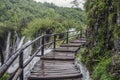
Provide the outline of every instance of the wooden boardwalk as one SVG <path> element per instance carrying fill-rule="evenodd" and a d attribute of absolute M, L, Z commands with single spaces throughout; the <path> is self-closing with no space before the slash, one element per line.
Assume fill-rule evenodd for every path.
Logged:
<path fill-rule="evenodd" d="M 74 64 L 75 58 L 75 56 L 77 52 L 80 48 L 80 46 L 84 44 L 87 41 L 83 38 L 84 39 L 78 39 L 67 44 L 63 44 L 59 46 L 61 47 L 57 48 L 55 48 L 52 52 L 48 53 L 40 58 L 42 59 L 36 63 L 34 67 L 31 71 L 31 73 L 29 77 L 28 76 L 28 80 L 81 80 L 82 75 L 79 68 Z"/>

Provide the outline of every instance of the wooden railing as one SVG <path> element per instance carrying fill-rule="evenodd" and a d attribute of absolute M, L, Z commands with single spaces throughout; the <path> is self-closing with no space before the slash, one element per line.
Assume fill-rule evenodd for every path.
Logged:
<path fill-rule="evenodd" d="M 8 69 L 15 60 L 19 57 L 19 67 L 15 70 L 13 74 L 11 75 L 10 76 L 9 80 L 17 80 L 19 78 L 21 80 L 25 79 L 24 78 L 24 69 L 33 59 L 38 53 L 39 52 L 41 51 L 41 55 L 39 56 L 43 56 L 44 54 L 45 46 L 50 45 L 54 44 L 53 45 L 53 49 L 56 48 L 57 45 L 55 44 L 59 41 L 62 41 L 68 43 L 71 38 L 75 38 L 76 36 L 76 38 L 84 36 L 86 36 L 86 34 L 82 29 L 79 31 L 69 31 L 61 33 L 55 34 L 47 34 L 40 36 L 33 40 L 29 43 L 24 45 L 13 53 L 13 55 L 8 59 L 9 60 L 5 62 L 0 68 L 0 78 L 6 73 Z M 23 51 L 23 50 L 30 46 L 31 45 L 35 44 L 38 40 L 39 42 L 41 39 L 41 45 L 40 45 L 36 48 L 38 49 L 34 51 L 29 59 L 25 62 L 24 61 L 23 56 L 24 58 Z M 47 37 L 51 37 L 49 38 L 53 37 L 52 40 L 48 41 L 50 42 L 45 42 L 45 38 Z M 61 37 L 60 39 L 56 37 L 61 36 L 59 35 L 64 35 L 62 39 Z M 74 33 L 74 35 L 70 35 L 70 33 Z"/>

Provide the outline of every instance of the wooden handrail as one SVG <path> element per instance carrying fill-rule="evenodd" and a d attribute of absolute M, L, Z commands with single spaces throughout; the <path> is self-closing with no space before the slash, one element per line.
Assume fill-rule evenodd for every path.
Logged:
<path fill-rule="evenodd" d="M 25 68 L 32 60 L 35 56 L 36 54 L 37 56 L 37 54 L 41 49 L 42 46 L 40 46 L 34 54 L 23 64 L 23 68 Z"/>
<path fill-rule="evenodd" d="M 4 75 L 7 70 L 11 65 L 17 58 L 19 55 L 19 67 L 17 68 L 18 70 L 16 72 L 16 76 L 15 74 L 13 78 L 15 79 L 18 78 L 19 75 L 20 79 L 21 80 L 23 80 L 24 76 L 24 74 L 23 70 L 33 59 L 38 53 L 41 49 L 41 56 L 45 55 L 44 54 L 44 46 L 51 44 L 53 44 L 53 48 L 56 48 L 56 42 L 62 40 L 66 40 L 66 43 L 70 42 L 69 41 L 69 37 L 72 37 L 68 35 L 70 34 L 68 33 L 74 32 L 76 31 L 67 31 L 65 32 L 54 34 L 46 34 L 38 37 L 33 40 L 29 43 L 28 44 L 24 44 L 21 48 L 17 49 L 13 54 L 8 60 L 9 61 L 5 61 L 7 62 L 3 64 L 0 68 L 0 78 Z M 23 60 L 23 50 L 25 49 L 36 42 L 37 41 L 39 40 L 42 39 L 41 44 L 42 42 L 42 45 L 38 47 L 38 48 L 29 59 L 25 62 Z M 53 35 L 53 41 L 49 42 L 50 43 L 45 43 L 44 41 L 45 37 L 49 37 L 47 36 L 52 37 Z M 56 39 L 57 36 L 61 34 L 66 34 L 66 37 L 62 39 Z M 82 31 L 80 30 L 79 34 L 76 35 L 80 35 L 81 38 L 82 36 Z"/>

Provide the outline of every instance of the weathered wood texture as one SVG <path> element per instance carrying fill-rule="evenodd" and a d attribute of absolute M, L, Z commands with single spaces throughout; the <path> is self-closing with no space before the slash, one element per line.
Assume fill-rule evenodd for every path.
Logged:
<path fill-rule="evenodd" d="M 31 71 L 31 73 L 29 77 L 28 76 L 28 80 L 81 80 L 82 75 L 79 69 L 74 63 L 75 56 L 76 52 L 80 49 L 81 43 L 81 42 L 84 43 L 86 42 L 85 39 L 80 39 L 76 40 L 71 43 L 66 44 L 62 44 L 61 47 L 57 48 L 56 48 L 51 52 L 41 57 L 41 60 L 36 63 L 34 67 Z"/>
<path fill-rule="evenodd" d="M 79 47 L 83 44 L 81 43 L 70 43 L 66 44 L 61 44 L 60 47 Z"/>
<path fill-rule="evenodd" d="M 68 60 L 66 61 L 72 60 L 73 62 L 75 55 L 74 57 L 74 53 L 72 52 L 51 52 L 51 53 L 44 55 L 46 56 L 41 57 L 42 60 Z"/>

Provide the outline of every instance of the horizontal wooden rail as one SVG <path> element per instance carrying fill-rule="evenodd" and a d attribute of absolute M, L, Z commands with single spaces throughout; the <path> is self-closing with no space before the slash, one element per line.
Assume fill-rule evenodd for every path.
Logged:
<path fill-rule="evenodd" d="M 22 69 L 20 67 L 12 79 L 13 80 L 17 80 L 21 73 L 22 73 Z"/>
<path fill-rule="evenodd" d="M 41 49 L 42 46 L 40 46 L 36 52 L 24 63 L 23 67 L 25 68 L 32 60 L 38 53 Z"/>

